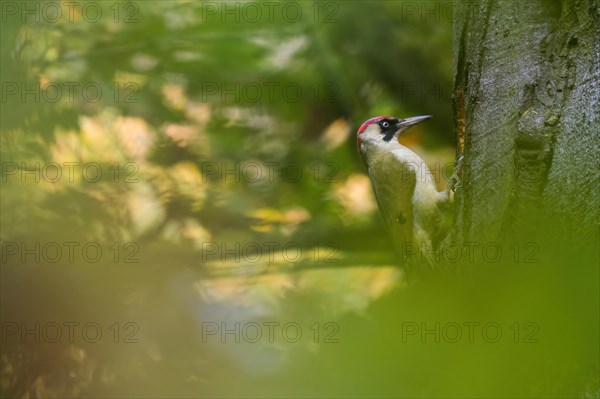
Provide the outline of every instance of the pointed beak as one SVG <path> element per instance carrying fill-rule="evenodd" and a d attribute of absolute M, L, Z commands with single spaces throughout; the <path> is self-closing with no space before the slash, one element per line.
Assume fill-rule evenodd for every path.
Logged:
<path fill-rule="evenodd" d="M 419 116 L 407 118 L 399 120 L 396 126 L 397 126 L 399 132 L 405 131 L 411 127 L 431 118 L 433 117 L 430 115 L 426 115 L 424 116 Z"/>

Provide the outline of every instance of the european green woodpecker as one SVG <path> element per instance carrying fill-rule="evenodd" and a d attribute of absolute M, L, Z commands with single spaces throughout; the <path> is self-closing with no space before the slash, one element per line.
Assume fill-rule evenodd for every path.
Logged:
<path fill-rule="evenodd" d="M 420 116 L 401 119 L 389 116 L 377 116 L 369 119 L 362 124 L 357 133 L 357 145 L 367 169 L 384 223 L 390 231 L 396 247 L 402 255 L 404 261 L 425 263 L 431 266 L 431 257 L 427 255 L 432 253 L 437 242 L 442 239 L 448 227 L 448 218 L 447 205 L 450 199 L 450 192 L 454 187 L 452 182 L 447 191 L 438 192 L 432 175 L 424 160 L 414 152 L 399 143 L 398 136 L 413 126 L 431 118 L 431 116 Z"/>

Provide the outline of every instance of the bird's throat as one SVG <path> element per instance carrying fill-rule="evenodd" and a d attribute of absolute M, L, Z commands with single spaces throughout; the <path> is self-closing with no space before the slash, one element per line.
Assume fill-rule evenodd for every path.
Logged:
<path fill-rule="evenodd" d="M 390 152 L 403 147 L 396 139 L 393 139 L 389 141 L 378 141 L 374 142 L 370 141 L 361 141 L 360 146 L 360 152 L 365 163 L 368 166 L 372 160 L 379 158 L 382 154 Z"/>

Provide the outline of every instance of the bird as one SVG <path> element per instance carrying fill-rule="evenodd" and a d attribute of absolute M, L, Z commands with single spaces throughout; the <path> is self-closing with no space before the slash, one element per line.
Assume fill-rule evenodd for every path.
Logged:
<path fill-rule="evenodd" d="M 448 229 L 448 205 L 451 200 L 450 191 L 454 191 L 459 185 L 457 181 L 458 165 L 446 191 L 438 192 L 433 175 L 424 160 L 413 151 L 398 142 L 399 135 L 414 126 L 433 117 L 430 115 L 401 118 L 389 116 L 377 116 L 364 121 L 357 132 L 357 146 L 367 170 L 384 224 L 390 232 L 396 248 L 402 256 L 403 263 L 424 264 L 431 268 L 434 262 L 432 255 L 436 246 L 443 238 Z"/>

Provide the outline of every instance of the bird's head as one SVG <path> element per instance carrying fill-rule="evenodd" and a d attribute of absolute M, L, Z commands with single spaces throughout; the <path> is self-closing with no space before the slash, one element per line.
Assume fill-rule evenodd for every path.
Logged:
<path fill-rule="evenodd" d="M 393 139 L 397 141 L 398 135 L 407 130 L 411 127 L 433 117 L 429 115 L 424 116 L 418 116 L 401 119 L 390 116 L 378 116 L 369 119 L 362 124 L 357 132 L 357 144 L 359 148 L 362 142 L 370 143 L 383 142 L 381 143 L 392 142 Z"/>

